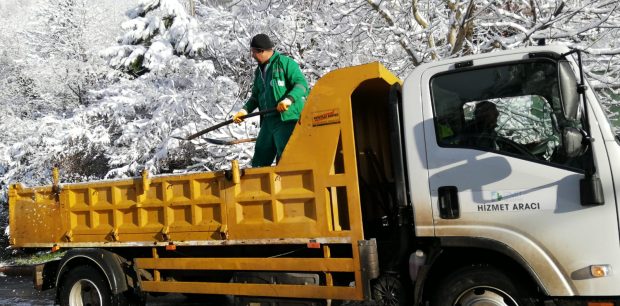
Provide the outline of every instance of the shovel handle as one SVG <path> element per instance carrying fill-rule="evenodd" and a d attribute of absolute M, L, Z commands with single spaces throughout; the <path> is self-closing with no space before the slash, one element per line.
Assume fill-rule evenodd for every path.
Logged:
<path fill-rule="evenodd" d="M 223 122 L 222 122 L 200 131 L 196 133 L 183 138 L 184 137 L 180 137 L 172 136 L 173 138 L 183 140 L 192 140 L 205 134 L 209 132 L 220 128 L 221 127 L 228 125 L 234 122 L 233 118 L 228 120 Z M 242 119 L 248 118 L 256 116 L 263 115 L 275 112 L 278 110 L 275 108 L 265 110 L 248 114 L 240 117 Z"/>
<path fill-rule="evenodd" d="M 257 138 L 236 139 L 227 139 L 229 140 L 223 139 L 218 139 L 204 138 L 204 140 L 208 143 L 222 145 L 233 145 L 243 143 L 252 142 L 256 141 Z"/>

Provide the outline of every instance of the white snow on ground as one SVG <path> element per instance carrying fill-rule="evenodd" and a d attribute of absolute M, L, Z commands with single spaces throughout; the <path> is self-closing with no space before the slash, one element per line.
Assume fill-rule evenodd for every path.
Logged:
<path fill-rule="evenodd" d="M 54 305 L 53 301 L 36 301 L 28 299 L 16 298 L 0 298 L 0 305 L 24 306 L 39 306 L 50 305 Z"/>

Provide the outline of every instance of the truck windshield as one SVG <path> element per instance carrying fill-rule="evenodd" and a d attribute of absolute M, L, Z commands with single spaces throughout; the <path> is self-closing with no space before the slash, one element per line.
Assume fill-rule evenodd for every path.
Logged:
<path fill-rule="evenodd" d="M 620 95 L 610 95 L 610 97 L 615 103 L 608 103 L 612 105 L 606 108 L 606 114 L 608 119 L 614 130 L 617 139 L 620 140 L 620 104 L 616 103 L 620 100 Z"/>
<path fill-rule="evenodd" d="M 560 101 L 557 63 L 547 59 L 538 59 L 501 65 L 452 71 L 434 76 L 431 81 L 431 88 L 435 117 L 435 127 L 438 145 L 446 147 L 462 147 L 495 152 L 540 161 L 568 165 L 569 161 L 561 156 L 561 127 L 568 123 L 564 118 Z"/>
<path fill-rule="evenodd" d="M 596 95 L 599 102 L 600 100 L 604 105 L 603 109 L 604 109 L 607 120 L 611 126 L 619 142 L 620 140 L 620 104 L 617 102 L 620 102 L 620 95 L 615 94 L 609 91 L 602 93 L 595 90 L 593 91 Z"/>

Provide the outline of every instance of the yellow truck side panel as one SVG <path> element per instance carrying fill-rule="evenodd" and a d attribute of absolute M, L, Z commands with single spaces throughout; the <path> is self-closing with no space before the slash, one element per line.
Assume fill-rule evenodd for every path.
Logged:
<path fill-rule="evenodd" d="M 269 168 L 247 169 L 239 184 L 232 184 L 224 177 L 224 173 L 200 173 L 178 176 L 160 176 L 152 179 L 146 190 L 142 190 L 138 179 L 86 184 L 68 184 L 63 187 L 56 202 L 52 188 L 23 188 L 18 185 L 13 188 L 12 209 L 16 217 L 11 236 L 16 246 L 28 246 L 33 243 L 74 245 L 78 246 L 82 243 L 124 243 L 181 240 L 232 240 L 245 239 L 325 237 L 334 235 L 330 230 L 331 223 L 324 217 L 330 215 L 327 195 L 315 192 L 315 179 L 313 170 L 273 171 Z"/>
<path fill-rule="evenodd" d="M 21 241 L 25 238 L 27 243 L 34 244 L 43 243 L 43 244 L 55 241 L 62 235 L 63 225 L 61 221 L 61 216 L 63 210 L 51 188 L 34 188 L 25 190 L 19 186 L 10 188 L 9 195 L 9 204 L 10 240 L 11 244 L 15 245 L 17 241 Z"/>

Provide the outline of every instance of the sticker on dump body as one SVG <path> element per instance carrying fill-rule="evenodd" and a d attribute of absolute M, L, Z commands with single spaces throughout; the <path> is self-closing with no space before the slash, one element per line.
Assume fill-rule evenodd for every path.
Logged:
<path fill-rule="evenodd" d="M 329 110 L 325 110 L 321 111 L 313 112 L 312 116 L 313 118 L 313 127 L 331 124 L 335 124 L 340 123 L 339 109 L 331 109 Z"/>
<path fill-rule="evenodd" d="M 549 191 L 544 189 L 543 192 L 528 192 L 511 190 L 507 191 L 482 191 L 472 192 L 473 197 L 473 202 L 461 206 L 463 212 L 522 212 L 531 211 L 554 210 L 556 209 L 555 201 L 550 197 L 546 195 Z"/>

